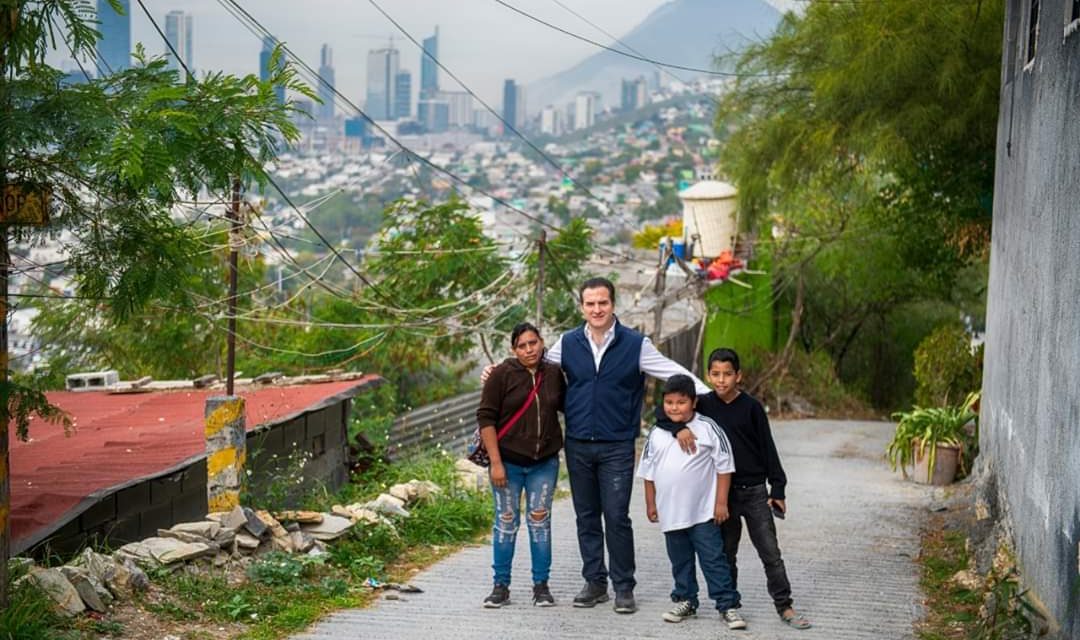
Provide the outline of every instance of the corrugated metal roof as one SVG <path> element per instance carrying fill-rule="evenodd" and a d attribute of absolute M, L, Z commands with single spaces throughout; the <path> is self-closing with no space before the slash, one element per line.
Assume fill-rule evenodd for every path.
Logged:
<path fill-rule="evenodd" d="M 14 545 L 56 522 L 91 495 L 101 495 L 138 479 L 156 476 L 205 455 L 204 426 L 205 399 L 224 394 L 222 390 L 194 390 L 116 394 L 97 392 L 55 392 L 47 394 L 49 401 L 69 413 L 75 423 L 75 432 L 67 438 L 60 427 L 35 419 L 31 423 L 29 442 L 21 442 L 11 432 L 11 530 Z M 248 431 L 285 421 L 334 399 L 355 394 L 361 388 L 379 379 L 375 374 L 356 379 L 303 385 L 239 388 L 236 393 L 246 399 L 246 423 Z"/>

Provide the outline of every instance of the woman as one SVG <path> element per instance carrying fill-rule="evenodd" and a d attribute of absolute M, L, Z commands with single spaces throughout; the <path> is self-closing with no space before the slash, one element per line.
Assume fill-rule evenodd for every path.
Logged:
<path fill-rule="evenodd" d="M 550 510 L 556 485 L 559 462 L 558 454 L 564 442 L 557 412 L 563 409 L 565 383 L 560 367 L 543 361 L 544 344 L 536 327 L 528 323 L 520 323 L 511 332 L 512 357 L 494 367 L 484 385 L 477 415 L 481 437 L 490 459 L 490 476 L 494 499 L 493 556 L 494 588 L 483 604 L 486 608 L 498 608 L 509 603 L 509 588 L 516 535 L 521 519 L 521 493 L 525 492 L 527 509 L 525 519 L 529 531 L 533 588 L 532 602 L 536 606 L 554 606 L 555 602 L 547 585 L 551 562 L 551 529 Z"/>

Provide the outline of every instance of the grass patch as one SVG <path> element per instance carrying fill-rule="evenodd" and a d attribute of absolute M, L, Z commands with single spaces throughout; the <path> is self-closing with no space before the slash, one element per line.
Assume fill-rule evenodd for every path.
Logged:
<path fill-rule="evenodd" d="M 968 638 L 974 625 L 978 619 L 978 613 L 982 598 L 982 593 L 956 585 L 951 579 L 957 572 L 967 569 L 969 565 L 965 535 L 958 531 L 942 531 L 939 526 L 923 534 L 920 558 L 922 567 L 920 585 L 927 598 L 928 615 L 916 633 L 921 640 L 948 640 Z"/>

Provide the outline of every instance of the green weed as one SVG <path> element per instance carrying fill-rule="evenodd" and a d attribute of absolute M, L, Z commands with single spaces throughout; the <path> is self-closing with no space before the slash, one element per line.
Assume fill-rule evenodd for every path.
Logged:
<path fill-rule="evenodd" d="M 56 633 L 61 622 L 53 611 L 51 601 L 48 596 L 35 586 L 25 581 L 11 589 L 9 606 L 0 611 L 0 639 L 37 640 L 56 640 Z"/>

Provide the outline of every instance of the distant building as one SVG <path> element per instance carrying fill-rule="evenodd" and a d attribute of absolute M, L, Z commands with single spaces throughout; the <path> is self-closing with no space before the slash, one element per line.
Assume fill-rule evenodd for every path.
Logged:
<path fill-rule="evenodd" d="M 418 120 L 427 132 L 440 133 L 448 130 L 450 126 L 450 105 L 448 101 L 441 99 L 422 99 L 418 104 Z"/>
<path fill-rule="evenodd" d="M 271 36 L 264 36 L 262 43 L 262 47 L 259 57 L 259 67 L 260 79 L 264 82 L 269 80 L 274 70 L 271 67 L 273 54 L 276 44 L 275 39 Z M 279 104 L 285 104 L 285 87 L 277 84 L 274 88 L 274 94 Z M 283 51 L 277 62 L 276 66 L 278 70 L 283 69 L 285 64 L 285 59 Z"/>
<path fill-rule="evenodd" d="M 399 51 L 393 48 L 376 49 L 368 52 L 367 74 L 366 110 L 369 116 L 376 120 L 388 120 L 393 118 L 395 104 L 395 86 L 399 65 Z"/>
<path fill-rule="evenodd" d="M 524 123 L 525 117 L 525 104 L 524 87 L 518 84 L 512 79 L 507 79 L 504 83 L 502 117 L 506 124 L 504 124 L 504 135 L 513 135 L 507 124 L 515 129 L 520 130 Z"/>
<path fill-rule="evenodd" d="M 411 73 L 406 70 L 398 72 L 395 76 L 393 105 L 394 103 L 393 116 L 396 119 L 406 119 L 410 117 L 411 113 Z"/>
<path fill-rule="evenodd" d="M 420 99 L 433 98 L 439 90 L 438 81 L 438 67 L 434 60 L 439 58 L 438 43 L 439 33 L 436 25 L 434 35 L 422 40 L 422 48 L 428 55 L 421 55 L 420 79 L 419 94 Z"/>
<path fill-rule="evenodd" d="M 1080 363 L 1080 316 L 1077 312 L 1080 270 L 1076 252 L 1080 242 L 1080 120 L 1077 116 L 1077 89 L 1080 85 L 1080 4 L 1077 0 L 1010 1 L 1006 3 L 995 170 L 983 382 L 979 421 L 978 496 L 975 510 L 1002 518 L 992 529 L 1013 535 L 996 543 L 1013 547 L 1025 590 L 1046 609 L 1059 628 L 1053 638 L 1080 638 L 1080 482 Z"/>
<path fill-rule="evenodd" d="M 335 70 L 333 64 L 333 52 L 329 44 L 325 44 L 321 47 L 319 74 L 326 82 L 319 85 L 318 94 L 322 102 L 318 109 L 318 119 L 323 122 L 332 122 L 335 114 L 335 95 L 331 87 L 336 87 Z"/>
<path fill-rule="evenodd" d="M 540 123 L 541 133 L 548 135 L 556 136 L 560 135 L 564 132 L 563 123 L 562 111 L 550 105 L 544 107 L 541 112 Z"/>
<path fill-rule="evenodd" d="M 179 71 L 182 80 L 187 78 L 183 70 L 185 66 L 193 72 L 195 68 L 193 50 L 193 17 L 183 11 L 175 10 L 165 15 L 165 33 L 166 39 L 181 60 L 177 61 L 171 50 L 167 47 L 168 68 Z"/>
<path fill-rule="evenodd" d="M 576 96 L 574 104 L 574 130 L 584 129 L 592 126 L 595 122 L 598 101 L 595 93 L 589 92 L 582 92 Z"/>
<path fill-rule="evenodd" d="M 130 67 L 131 51 L 130 0 L 120 0 L 119 4 L 123 9 L 123 15 L 118 14 L 108 0 L 97 0 L 97 18 L 99 22 L 98 29 L 101 34 L 101 40 L 97 43 L 98 58 L 104 72 L 109 73 L 121 71 Z"/>
<path fill-rule="evenodd" d="M 648 102 L 648 89 L 647 82 L 644 76 L 633 79 L 622 79 L 621 102 L 621 111 L 631 111 L 644 107 Z"/>
<path fill-rule="evenodd" d="M 470 125 L 472 121 L 472 114 L 474 106 L 474 102 L 472 96 L 468 93 L 464 91 L 442 91 L 438 93 L 438 98 L 447 102 L 449 110 L 448 117 L 448 124 L 452 127 L 465 127 Z"/>

